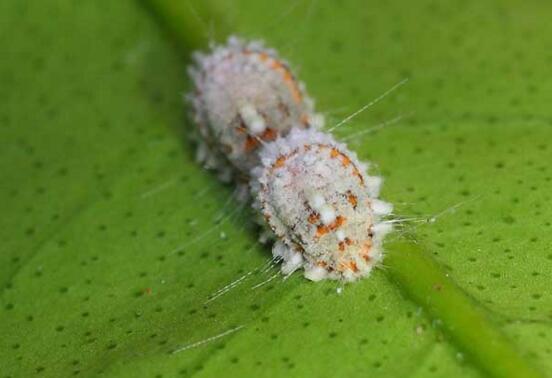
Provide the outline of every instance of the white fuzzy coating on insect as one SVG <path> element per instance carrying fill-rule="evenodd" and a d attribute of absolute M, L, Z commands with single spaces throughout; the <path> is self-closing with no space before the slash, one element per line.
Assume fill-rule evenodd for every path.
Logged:
<path fill-rule="evenodd" d="M 288 135 L 264 146 L 260 153 L 262 165 L 252 170 L 251 188 L 256 199 L 255 206 L 263 215 L 267 225 L 274 233 L 277 239 L 273 249 L 273 255 L 283 260 L 282 272 L 287 275 L 296 269 L 303 268 L 309 280 L 335 279 L 351 281 L 368 275 L 374 266 L 382 260 L 382 238 L 392 229 L 389 224 L 381 222 L 381 217 L 393 211 L 391 205 L 376 198 L 382 179 L 366 174 L 367 167 L 357 159 L 356 154 L 327 134 L 313 130 L 293 129 Z"/>
<path fill-rule="evenodd" d="M 239 109 L 239 113 L 248 130 L 251 134 L 256 135 L 263 133 L 266 129 L 266 124 L 264 120 L 250 103 L 246 103 L 241 107 Z"/>
<path fill-rule="evenodd" d="M 196 53 L 189 73 L 195 88 L 188 98 L 194 110 L 194 120 L 198 124 L 200 137 L 195 157 L 206 167 L 216 169 L 221 180 L 238 184 L 240 198 L 249 198 L 242 178 L 248 181 L 255 208 L 259 211 L 259 218 L 269 227 L 261 234 L 260 241 L 274 240 L 272 251 L 274 257 L 282 262 L 281 271 L 285 276 L 303 267 L 305 277 L 311 280 L 335 279 L 351 281 L 368 275 L 374 266 L 383 260 L 382 239 L 391 229 L 390 223 L 382 222 L 380 218 L 392 212 L 392 205 L 377 199 L 382 181 L 380 177 L 366 175 L 367 168 L 346 146 L 335 141 L 331 135 L 317 131 L 325 125 L 323 116 L 314 112 L 314 102 L 307 95 L 303 83 L 297 81 L 286 62 L 279 57 L 275 50 L 267 48 L 259 41 L 247 42 L 231 36 L 226 44 L 212 47 L 208 53 Z"/>
<path fill-rule="evenodd" d="M 205 167 L 218 169 L 221 179 L 229 181 L 236 172 L 246 177 L 252 168 L 259 164 L 258 150 L 261 145 L 286 134 L 290 129 L 319 128 L 323 126 L 323 116 L 314 113 L 314 103 L 306 93 L 304 84 L 298 81 L 291 71 L 287 62 L 280 58 L 275 50 L 265 47 L 261 41 L 244 41 L 235 37 L 230 37 L 225 45 L 212 46 L 208 53 L 194 53 L 194 62 L 189 69 L 189 74 L 195 87 L 188 98 L 192 105 L 195 121 L 199 126 L 200 137 L 197 158 Z"/>

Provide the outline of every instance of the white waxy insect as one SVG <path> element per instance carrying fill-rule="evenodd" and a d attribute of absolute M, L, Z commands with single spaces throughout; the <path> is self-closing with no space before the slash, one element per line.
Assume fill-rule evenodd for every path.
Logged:
<path fill-rule="evenodd" d="M 304 268 L 306 277 L 311 280 L 334 279 L 349 281 L 368 275 L 373 267 L 382 260 L 382 238 L 392 227 L 386 223 L 379 222 L 381 217 L 390 213 L 392 209 L 391 205 L 377 199 L 381 181 L 379 177 L 367 175 L 366 168 L 344 144 L 337 143 L 330 135 L 318 131 L 294 129 L 287 136 L 265 146 L 260 152 L 262 165 L 253 170 L 251 187 L 256 199 L 255 206 L 263 215 L 267 225 L 277 238 L 273 248 L 273 256 L 283 259 L 282 272 L 287 275 L 299 268 Z"/>
<path fill-rule="evenodd" d="M 247 176 L 252 168 L 259 164 L 258 149 L 262 143 L 275 140 L 279 136 L 284 135 L 292 128 L 320 128 L 324 118 L 314 113 L 312 100 L 307 96 L 303 83 L 297 81 L 286 62 L 279 57 L 275 50 L 266 48 L 260 41 L 245 42 L 235 37 L 230 37 L 225 45 L 213 47 L 208 54 L 200 53 L 194 54 L 194 63 L 188 70 L 194 84 L 194 91 L 188 96 L 194 111 L 194 118 L 199 127 L 201 138 L 197 152 L 197 159 L 207 167 L 218 169 L 221 180 L 228 181 L 237 173 L 242 176 Z"/>

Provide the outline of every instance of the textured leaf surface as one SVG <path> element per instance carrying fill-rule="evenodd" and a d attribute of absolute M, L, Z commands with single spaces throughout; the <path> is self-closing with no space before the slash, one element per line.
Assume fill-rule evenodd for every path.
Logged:
<path fill-rule="evenodd" d="M 255 270 L 269 259 L 269 249 L 258 244 L 250 212 L 232 199 L 232 190 L 195 165 L 180 95 L 189 87 L 184 74 L 185 61 L 144 9 L 131 0 L 112 2 L 47 0 L 38 2 L 3 1 L 0 5 L 0 144 L 1 252 L 0 365 L 3 376 L 188 376 L 269 376 L 478 377 L 483 375 L 440 331 L 440 319 L 429 319 L 420 307 L 407 299 L 382 270 L 336 295 L 337 283 L 309 283 L 296 274 L 284 282 L 278 277 L 256 288 L 276 272 Z M 551 5 L 541 2 L 411 2 L 301 1 L 264 2 L 240 0 L 232 6 L 219 0 L 218 8 L 244 36 L 264 38 L 289 58 L 332 123 L 342 119 L 407 76 L 410 83 L 336 132 L 343 138 L 402 113 L 408 115 L 398 124 L 354 139 L 350 144 L 362 158 L 376 162 L 386 181 L 383 197 L 394 203 L 402 216 L 439 215 L 434 223 L 411 226 L 432 249 L 451 277 L 484 307 L 530 362 L 545 372 L 552 370 L 551 215 L 552 116 L 550 112 L 552 47 Z M 209 295 L 242 276 L 233 289 L 208 302 Z M 171 353 L 204 340 L 205 344 Z"/>

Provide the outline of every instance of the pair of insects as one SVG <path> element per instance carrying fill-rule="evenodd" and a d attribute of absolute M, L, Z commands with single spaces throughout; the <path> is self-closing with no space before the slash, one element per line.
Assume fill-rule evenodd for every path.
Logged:
<path fill-rule="evenodd" d="M 276 51 L 268 48 L 258 41 L 246 42 L 232 36 L 225 45 L 213 47 L 208 53 L 196 53 L 189 73 L 195 86 L 189 97 L 199 132 L 197 158 L 204 166 L 216 170 L 221 180 L 235 183 L 248 198 L 252 197 L 254 207 L 258 212 L 260 221 L 266 228 L 265 239 L 273 241 L 272 252 L 274 257 L 282 261 L 281 272 L 287 275 L 300 268 L 304 269 L 304 276 L 311 280 L 334 279 L 352 281 L 368 275 L 374 266 L 383 260 L 382 239 L 391 228 L 388 223 L 381 222 L 381 218 L 391 212 L 391 205 L 378 199 L 381 177 L 367 175 L 367 168 L 347 146 L 336 141 L 329 132 L 323 132 L 324 118 L 314 110 L 314 103 L 308 95 L 302 82 L 298 81 L 286 62 L 279 57 Z"/>

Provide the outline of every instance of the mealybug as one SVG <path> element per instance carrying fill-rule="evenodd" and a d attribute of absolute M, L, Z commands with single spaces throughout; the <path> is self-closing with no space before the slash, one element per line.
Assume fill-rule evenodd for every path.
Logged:
<path fill-rule="evenodd" d="M 197 152 L 197 159 L 209 168 L 216 168 L 222 181 L 230 181 L 236 172 L 242 176 L 247 176 L 251 169 L 259 163 L 257 150 L 262 143 L 274 140 L 294 128 L 319 128 L 324 120 L 313 112 L 313 102 L 306 94 L 304 85 L 296 79 L 286 62 L 279 57 L 275 50 L 266 48 L 260 41 L 245 42 L 235 37 L 230 37 L 225 45 L 213 47 L 209 54 L 199 53 L 194 54 L 194 65 L 188 69 L 194 85 L 194 91 L 188 96 L 194 111 L 194 118 L 199 127 L 201 138 Z"/>
<path fill-rule="evenodd" d="M 381 216 L 391 213 L 392 206 L 377 199 L 381 181 L 379 177 L 367 175 L 366 168 L 344 144 L 337 143 L 330 135 L 314 130 L 293 129 L 287 136 L 265 146 L 260 153 L 262 165 L 254 169 L 250 185 L 256 199 L 255 206 L 261 213 L 276 239 L 273 249 L 273 255 L 283 260 L 282 273 L 288 274 L 301 267 L 305 268 L 305 276 L 311 280 L 338 279 L 349 281 L 368 275 L 371 270 L 382 258 L 381 242 L 383 237 L 391 228 L 387 223 L 379 223 Z"/>

